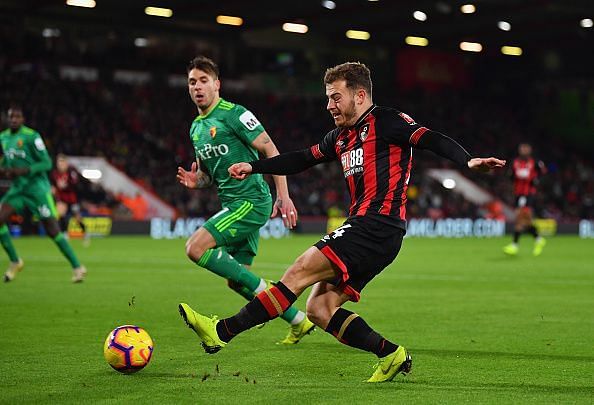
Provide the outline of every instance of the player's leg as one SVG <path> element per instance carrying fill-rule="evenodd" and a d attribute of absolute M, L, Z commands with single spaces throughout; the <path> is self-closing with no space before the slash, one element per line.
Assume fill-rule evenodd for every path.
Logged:
<path fill-rule="evenodd" d="M 58 221 L 61 229 L 63 232 L 67 233 L 68 223 L 68 205 L 62 201 L 57 200 L 56 203 L 57 214 L 59 219 Z"/>
<path fill-rule="evenodd" d="M 28 197 L 27 202 L 28 208 L 33 214 L 38 216 L 41 220 L 48 236 L 52 239 L 60 251 L 70 264 L 73 270 L 72 281 L 75 283 L 82 282 L 87 272 L 86 268 L 82 265 L 64 234 L 61 230 L 57 219 L 58 215 L 57 209 L 53 197 L 50 192 L 34 194 Z"/>
<path fill-rule="evenodd" d="M 245 226 L 245 231 L 252 230 L 245 239 L 228 247 L 228 252 L 240 263 L 249 269 L 258 251 L 260 234 L 259 236 L 259 223 L 253 224 L 256 226 L 251 226 L 245 221 L 250 219 L 246 219 L 235 225 L 237 232 L 242 232 Z M 294 306 L 291 306 L 282 314 L 280 318 L 288 322 L 291 326 L 287 335 L 280 343 L 289 344 L 295 344 L 299 342 L 301 338 L 312 331 L 315 326 L 306 317 L 305 313 L 301 311 Z M 260 285 L 256 290 L 250 290 L 246 287 L 239 293 L 243 296 L 249 296 L 250 291 L 252 296 L 247 300 L 251 301 L 256 294 L 262 291 L 266 288 L 272 287 L 272 282 L 269 280 L 265 280 L 266 283 L 262 289 Z M 268 219 L 263 216 L 262 220 Z"/>
<path fill-rule="evenodd" d="M 203 346 L 208 353 L 215 353 L 223 347 L 235 336 L 257 325 L 279 317 L 284 312 L 296 301 L 298 296 L 308 287 L 319 281 L 334 279 L 337 275 L 329 260 L 316 247 L 311 247 L 294 262 L 287 270 L 280 281 L 271 287 L 257 294 L 254 299 L 241 309 L 236 315 L 219 321 L 216 317 L 208 318 L 194 311 L 186 304 L 180 304 L 179 308 L 182 316 L 190 328 L 194 329 L 202 341 Z"/>
<path fill-rule="evenodd" d="M 218 242 L 205 225 L 196 231 L 186 242 L 186 254 L 191 260 L 200 266 L 228 280 L 231 280 L 253 291 L 266 288 L 266 282 L 252 273 L 230 255 L 226 250 L 224 240 Z"/>
<path fill-rule="evenodd" d="M 526 200 L 525 196 L 518 196 L 516 203 L 515 217 L 513 239 L 511 244 L 504 246 L 503 250 L 505 254 L 512 255 L 516 255 L 519 251 L 519 247 L 518 243 L 521 235 L 524 230 L 525 224 L 525 219 L 524 208 L 526 204 Z"/>
<path fill-rule="evenodd" d="M 307 313 L 309 318 L 322 328 L 332 335 L 340 342 L 349 346 L 373 353 L 380 359 L 380 373 L 375 372 L 368 382 L 380 382 L 392 380 L 399 372 L 406 373 L 410 371 L 412 360 L 404 348 L 386 339 L 374 330 L 357 314 L 343 308 L 343 304 L 352 299 L 351 295 L 346 294 L 342 288 L 326 282 L 319 282 L 313 286 L 307 304 Z"/>
<path fill-rule="evenodd" d="M 534 237 L 533 256 L 539 256 L 542 252 L 546 244 L 546 239 L 539 235 L 538 231 L 533 221 L 533 211 L 530 205 L 526 210 L 526 219 L 525 217 L 526 224 L 525 231 Z"/>
<path fill-rule="evenodd" d="M 10 217 L 15 211 L 15 208 L 11 205 L 7 198 L 3 198 L 0 204 L 0 243 L 7 254 L 9 258 L 9 265 L 4 275 L 4 282 L 11 282 L 22 269 L 24 265 L 23 261 L 18 255 L 14 247 L 7 224 Z M 10 197 L 9 192 L 5 197 Z"/>

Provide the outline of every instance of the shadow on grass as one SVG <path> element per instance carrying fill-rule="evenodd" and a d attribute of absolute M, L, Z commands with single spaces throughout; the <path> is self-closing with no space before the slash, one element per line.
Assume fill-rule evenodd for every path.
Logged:
<path fill-rule="evenodd" d="M 480 358 L 486 357 L 493 358 L 497 357 L 500 358 L 530 360 L 563 360 L 579 362 L 594 362 L 594 356 L 577 356 L 558 354 L 542 354 L 514 353 L 483 351 L 457 350 L 433 349 L 411 349 L 411 353 L 422 353 L 443 356 L 477 357 Z"/>

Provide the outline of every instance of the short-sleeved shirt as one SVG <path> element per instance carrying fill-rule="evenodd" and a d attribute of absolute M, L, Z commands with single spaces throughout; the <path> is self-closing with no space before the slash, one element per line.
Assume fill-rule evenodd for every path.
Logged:
<path fill-rule="evenodd" d="M 351 201 L 349 216 L 373 216 L 377 219 L 401 227 L 405 227 L 407 191 L 412 162 L 412 148 L 428 129 L 416 123 L 410 116 L 395 109 L 373 105 L 352 127 L 337 128 L 327 133 L 321 142 L 311 147 L 311 152 L 316 159 L 328 161 L 340 160 Z"/>
<path fill-rule="evenodd" d="M 31 172 L 29 174 L 16 177 L 13 181 L 11 187 L 11 191 L 27 191 L 34 190 L 45 193 L 50 191 L 50 184 L 48 179 L 47 172 L 51 166 L 51 159 L 47 151 L 41 135 L 33 129 L 22 125 L 16 132 L 6 129 L 0 133 L 0 142 L 2 147 L 3 155 L 2 166 L 6 168 L 30 168 Z M 48 169 L 39 171 L 35 170 L 35 167 L 44 162 Z"/>
<path fill-rule="evenodd" d="M 201 169 L 207 172 L 212 178 L 217 187 L 219 197 L 223 205 L 237 199 L 252 200 L 271 199 L 269 186 L 264 180 L 261 174 L 252 175 L 242 181 L 236 180 L 229 176 L 228 169 L 233 163 L 254 161 L 258 159 L 258 151 L 252 146 L 252 142 L 265 130 L 254 114 L 242 106 L 220 99 L 216 106 L 208 114 L 198 116 L 191 125 L 190 136 L 197 158 L 200 162 Z"/>

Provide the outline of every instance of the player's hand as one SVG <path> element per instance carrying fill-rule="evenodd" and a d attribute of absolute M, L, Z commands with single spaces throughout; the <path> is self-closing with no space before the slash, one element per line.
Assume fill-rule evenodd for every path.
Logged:
<path fill-rule="evenodd" d="M 197 166 L 197 162 L 193 162 L 190 171 L 186 171 L 183 167 L 178 167 L 177 176 L 176 176 L 179 183 L 189 188 L 196 188 L 198 181 Z"/>
<path fill-rule="evenodd" d="M 291 199 L 287 195 L 286 197 L 278 197 L 273 206 L 273 210 L 271 216 L 271 218 L 276 216 L 280 211 L 283 222 L 286 228 L 291 229 L 296 226 L 296 224 L 298 217 L 298 213 Z"/>
<path fill-rule="evenodd" d="M 229 175 L 233 178 L 237 180 L 243 180 L 249 176 L 252 172 L 252 166 L 248 163 L 241 162 L 243 163 L 236 163 L 232 165 L 228 168 Z"/>
<path fill-rule="evenodd" d="M 493 169 L 502 168 L 506 165 L 506 161 L 492 157 L 487 158 L 472 158 L 467 164 L 470 169 L 476 170 L 482 172 L 488 172 Z"/>

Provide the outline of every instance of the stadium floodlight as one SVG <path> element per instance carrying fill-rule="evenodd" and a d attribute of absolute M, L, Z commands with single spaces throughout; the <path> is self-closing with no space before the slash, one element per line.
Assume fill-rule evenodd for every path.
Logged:
<path fill-rule="evenodd" d="M 471 14 L 475 12 L 476 12 L 476 8 L 474 4 L 465 4 L 460 7 L 461 12 L 465 14 Z"/>
<path fill-rule="evenodd" d="M 223 25 L 241 26 L 243 24 L 243 20 L 241 17 L 222 15 L 218 15 L 216 18 L 216 22 Z"/>
<path fill-rule="evenodd" d="M 149 6 L 145 8 L 145 14 L 152 16 L 165 17 L 167 18 L 172 17 L 173 13 L 173 9 L 158 7 Z"/>
<path fill-rule="evenodd" d="M 418 10 L 413 12 L 413 16 L 416 20 L 421 21 L 426 21 L 427 19 L 427 14 L 421 11 Z"/>
<path fill-rule="evenodd" d="M 370 33 L 366 31 L 354 30 L 347 30 L 345 34 L 347 38 L 351 39 L 364 40 L 369 40 L 370 38 Z"/>
<path fill-rule="evenodd" d="M 456 182 L 454 179 L 450 178 L 445 178 L 442 182 L 443 187 L 450 190 L 455 188 L 456 186 Z"/>
<path fill-rule="evenodd" d="M 411 36 L 407 36 L 405 39 L 405 43 L 409 45 L 416 46 L 427 46 L 429 42 L 427 38 L 421 37 Z"/>
<path fill-rule="evenodd" d="M 594 25 L 594 21 L 590 18 L 584 18 L 586 19 L 582 19 L 580 22 L 581 27 L 586 28 L 592 28 Z"/>
<path fill-rule="evenodd" d="M 93 8 L 97 5 L 95 0 L 66 0 L 66 5 L 78 7 Z"/>
<path fill-rule="evenodd" d="M 83 169 L 81 175 L 82 173 L 82 176 L 90 181 L 97 181 L 102 178 L 102 174 L 101 170 L 97 169 Z"/>
<path fill-rule="evenodd" d="M 282 29 L 287 32 L 298 33 L 299 33 L 303 34 L 308 32 L 308 26 L 304 24 L 292 23 L 285 23 L 282 25 Z"/>
<path fill-rule="evenodd" d="M 147 47 L 148 45 L 148 41 L 147 39 L 142 37 L 137 37 L 139 38 L 135 38 L 134 43 L 135 46 L 138 47 Z"/>
<path fill-rule="evenodd" d="M 323 7 L 327 9 L 332 10 L 336 8 L 336 4 L 334 1 L 330 0 L 323 0 L 321 4 L 322 4 Z"/>
<path fill-rule="evenodd" d="M 501 30 L 506 31 L 510 31 L 511 29 L 511 25 L 509 22 L 503 21 L 499 21 L 497 24 L 498 28 Z"/>
<path fill-rule="evenodd" d="M 521 56 L 523 52 L 522 48 L 521 47 L 513 46 L 502 46 L 501 49 L 501 53 L 505 55 L 516 56 Z"/>
<path fill-rule="evenodd" d="M 470 42 L 461 42 L 459 46 L 461 50 L 469 52 L 481 52 L 483 48 L 481 44 L 480 43 Z"/>
<path fill-rule="evenodd" d="M 42 31 L 42 36 L 45 38 L 59 37 L 60 35 L 60 30 L 56 28 L 44 28 Z"/>

